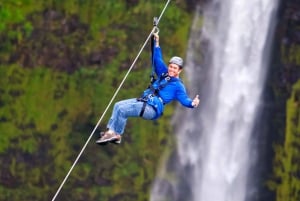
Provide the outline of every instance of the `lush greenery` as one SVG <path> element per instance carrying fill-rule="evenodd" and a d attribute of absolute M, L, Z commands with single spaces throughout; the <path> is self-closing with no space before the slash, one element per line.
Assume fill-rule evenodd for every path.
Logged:
<path fill-rule="evenodd" d="M 269 183 L 271 189 L 276 190 L 276 200 L 281 201 L 296 201 L 300 199 L 300 160 L 300 96 L 300 80 L 293 86 L 292 96 L 287 103 L 287 111 L 286 132 L 284 143 L 283 145 L 276 145 L 275 148 L 276 153 L 275 156 L 275 161 L 274 165 L 275 177 L 273 181 Z"/>
<path fill-rule="evenodd" d="M 112 1 L 52 0 L 39 1 L 27 0 L 8 0 L 0 3 L 0 115 L 0 160 L 1 164 L 0 185 L 0 200 L 49 200 L 55 193 L 106 107 L 113 94 L 152 28 L 152 18 L 160 13 L 165 2 L 159 1 L 124 1 L 120 0 Z M 122 145 L 100 147 L 94 144 L 99 131 L 104 128 L 112 108 L 108 112 L 56 200 L 148 200 L 149 192 L 156 170 L 159 157 L 165 148 L 172 145 L 169 122 L 173 109 L 169 105 L 162 119 L 157 122 L 144 121 L 140 119 L 129 119 Z M 191 15 L 185 10 L 184 0 L 171 3 L 160 23 L 161 44 L 166 58 L 175 52 L 180 55 L 184 54 Z M 139 96 L 141 91 L 147 86 L 150 71 L 149 48 L 148 45 L 115 100 Z"/>

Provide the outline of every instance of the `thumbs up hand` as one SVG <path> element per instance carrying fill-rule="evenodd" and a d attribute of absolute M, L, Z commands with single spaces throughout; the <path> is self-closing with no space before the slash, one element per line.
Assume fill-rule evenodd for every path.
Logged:
<path fill-rule="evenodd" d="M 192 105 L 194 108 L 198 107 L 198 106 L 200 102 L 199 95 L 195 95 L 197 96 L 193 99 L 192 104 Z"/>

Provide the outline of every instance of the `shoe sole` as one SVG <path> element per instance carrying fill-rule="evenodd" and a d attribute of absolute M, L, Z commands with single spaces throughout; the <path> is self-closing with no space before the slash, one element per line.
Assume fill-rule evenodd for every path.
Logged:
<path fill-rule="evenodd" d="M 109 141 L 110 143 L 119 145 L 120 143 L 121 145 L 121 140 L 116 139 L 116 140 Z"/>
<path fill-rule="evenodd" d="M 114 137 L 104 140 L 100 140 L 102 141 L 98 140 L 95 142 L 100 145 L 104 145 L 110 142 L 111 143 L 120 144 L 120 142 L 118 138 Z"/>
<path fill-rule="evenodd" d="M 107 145 L 109 143 L 107 142 L 97 142 L 95 143 L 101 146 Z"/>

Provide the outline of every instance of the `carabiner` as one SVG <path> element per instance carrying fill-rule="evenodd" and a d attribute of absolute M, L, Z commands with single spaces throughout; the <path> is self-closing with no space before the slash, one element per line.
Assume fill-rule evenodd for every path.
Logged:
<path fill-rule="evenodd" d="M 159 32 L 159 28 L 156 26 L 154 26 L 153 30 L 153 34 L 158 34 Z"/>

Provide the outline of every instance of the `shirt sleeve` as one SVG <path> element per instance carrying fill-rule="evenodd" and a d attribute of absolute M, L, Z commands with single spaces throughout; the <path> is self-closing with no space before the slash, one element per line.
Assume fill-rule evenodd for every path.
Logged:
<path fill-rule="evenodd" d="M 163 60 L 162 52 L 160 47 L 155 47 L 154 50 L 154 64 L 155 72 L 157 75 L 158 76 L 163 75 L 161 74 L 168 72 L 167 67 Z"/>
<path fill-rule="evenodd" d="M 192 105 L 192 99 L 188 97 L 187 92 L 186 94 L 186 90 L 183 84 L 181 83 L 180 83 L 176 92 L 176 99 L 184 106 L 190 108 L 195 108 Z"/>

